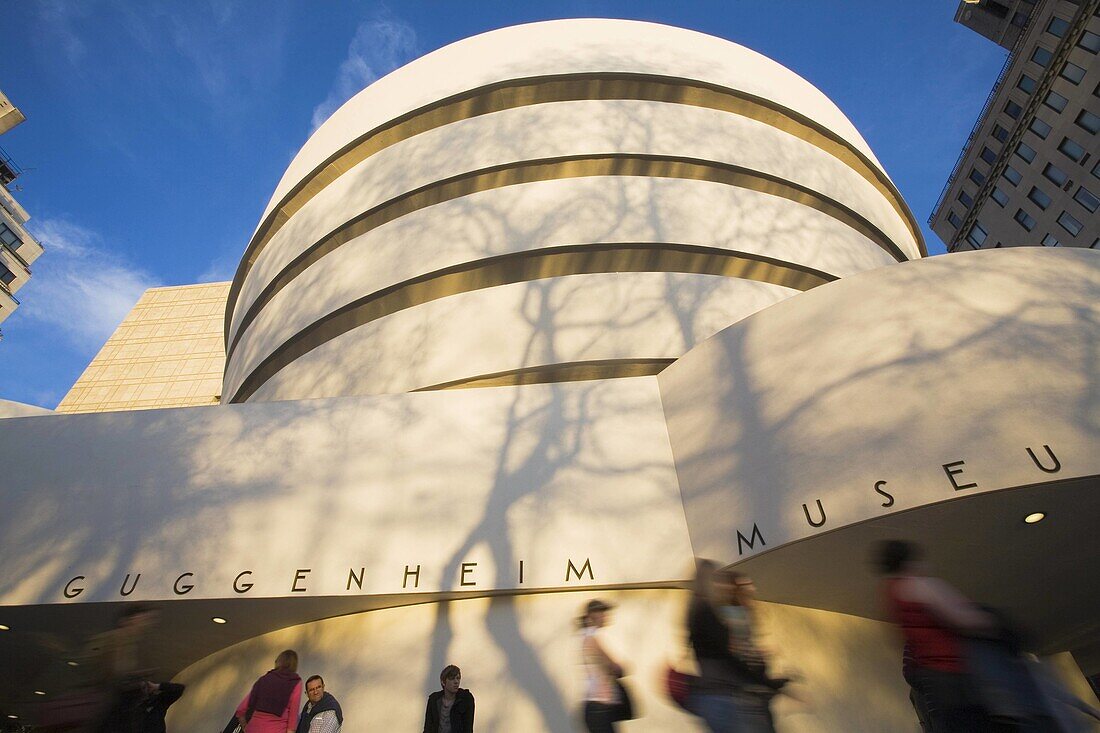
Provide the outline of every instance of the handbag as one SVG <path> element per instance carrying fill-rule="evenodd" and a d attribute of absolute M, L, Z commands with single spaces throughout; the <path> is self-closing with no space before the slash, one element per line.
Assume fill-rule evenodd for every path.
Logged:
<path fill-rule="evenodd" d="M 691 674 L 679 671 L 670 664 L 666 664 L 666 669 L 664 675 L 664 685 L 669 698 L 679 707 L 689 712 L 688 701 L 699 677 Z"/>

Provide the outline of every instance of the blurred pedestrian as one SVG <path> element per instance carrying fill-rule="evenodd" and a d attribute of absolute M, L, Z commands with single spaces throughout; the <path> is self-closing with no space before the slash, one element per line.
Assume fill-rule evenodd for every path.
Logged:
<path fill-rule="evenodd" d="M 343 718 L 341 706 L 334 696 L 326 691 L 323 678 L 319 675 L 313 675 L 305 681 L 305 688 L 307 700 L 301 712 L 297 729 L 297 733 L 339 733 L 343 722 Z"/>
<path fill-rule="evenodd" d="M 434 692 L 429 696 L 425 713 L 424 733 L 472 733 L 475 709 L 474 695 L 467 689 L 461 688 L 461 669 L 454 665 L 447 665 L 440 673 L 441 690 Z"/>
<path fill-rule="evenodd" d="M 692 600 L 688 615 L 688 627 L 690 642 L 697 659 L 700 674 L 689 703 L 690 710 L 702 718 L 712 733 L 769 733 L 773 730 L 764 697 L 753 688 L 760 688 L 767 694 L 773 694 L 786 684 L 786 680 L 769 678 L 762 664 L 750 664 L 742 657 L 734 654 L 730 629 L 720 616 L 719 607 L 722 602 L 721 578 L 716 576 L 716 565 L 708 560 L 698 560 Z"/>
<path fill-rule="evenodd" d="M 185 685 L 168 682 L 151 682 L 147 681 L 142 683 L 142 689 L 143 697 L 138 706 L 138 715 L 139 723 L 136 730 L 142 733 L 166 733 L 165 717 L 170 706 L 182 696 L 185 690 Z"/>
<path fill-rule="evenodd" d="M 105 702 L 103 712 L 92 729 L 100 733 L 134 733 L 140 724 L 140 705 L 145 696 L 142 684 L 152 671 L 143 665 L 143 653 L 147 634 L 157 619 L 157 612 L 152 607 L 134 603 L 124 608 L 113 629 L 93 637 L 90 643 L 93 674 Z"/>
<path fill-rule="evenodd" d="M 302 679 L 297 675 L 298 655 L 294 650 L 285 650 L 276 657 L 274 668 L 259 678 L 237 708 L 235 714 L 244 733 L 296 733 L 298 722 L 298 705 L 302 692 Z"/>
<path fill-rule="evenodd" d="M 581 655 L 585 678 L 585 686 L 583 716 L 588 733 L 612 733 L 616 730 L 615 722 L 632 717 L 628 697 L 618 680 L 624 675 L 623 667 L 608 654 L 601 640 L 600 630 L 609 624 L 612 606 L 599 599 L 594 599 L 588 602 L 583 613 L 577 621 L 581 631 Z"/>
<path fill-rule="evenodd" d="M 919 698 L 935 733 L 968 733 L 989 729 L 991 724 L 981 703 L 977 685 L 967 666 L 964 634 L 992 634 L 996 624 L 995 619 L 977 607 L 946 582 L 933 576 L 921 560 L 919 548 L 910 542 L 891 540 L 879 544 L 874 555 L 883 579 L 881 585 L 885 606 L 890 616 L 901 628 L 912 663 L 906 670 L 906 676 Z"/>

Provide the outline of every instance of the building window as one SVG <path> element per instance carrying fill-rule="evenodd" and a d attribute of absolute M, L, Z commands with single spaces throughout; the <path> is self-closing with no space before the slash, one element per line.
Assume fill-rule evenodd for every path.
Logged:
<path fill-rule="evenodd" d="M 1047 164 L 1043 171 L 1043 175 L 1049 180 L 1056 184 L 1059 188 L 1065 185 L 1068 179 L 1067 174 L 1053 164 Z"/>
<path fill-rule="evenodd" d="M 1013 16 L 1011 23 L 1016 26 L 1021 28 L 1026 27 L 1029 18 L 1028 14 L 1021 12 L 1016 12 Z"/>
<path fill-rule="evenodd" d="M 1031 231 L 1034 227 L 1036 223 L 1033 217 L 1026 213 L 1023 209 L 1019 209 L 1015 214 L 1014 218 L 1022 227 L 1028 231 Z"/>
<path fill-rule="evenodd" d="M 976 169 L 972 169 L 969 175 L 969 179 L 980 187 L 985 181 L 985 176 L 980 172 Z"/>
<path fill-rule="evenodd" d="M 1060 246 L 1060 242 L 1053 235 L 1049 234 L 1045 235 L 1042 241 L 1042 245 L 1052 247 Z"/>
<path fill-rule="evenodd" d="M 981 247 L 987 237 L 987 232 L 979 222 L 975 222 L 965 239 L 976 249 Z"/>
<path fill-rule="evenodd" d="M 0 262 L 0 283 L 3 283 L 5 286 L 10 285 L 15 278 L 15 274 Z"/>
<path fill-rule="evenodd" d="M 1058 150 L 1075 162 L 1081 161 L 1085 155 L 1085 151 L 1083 147 L 1071 139 L 1067 137 L 1061 143 L 1058 147 Z"/>
<path fill-rule="evenodd" d="M 999 187 L 994 187 L 991 192 L 991 198 L 1002 207 L 1006 206 L 1008 202 L 1008 197 Z"/>
<path fill-rule="evenodd" d="M 1069 26 L 1067 21 L 1057 17 L 1053 17 L 1047 25 L 1046 32 L 1060 38 L 1064 35 Z"/>
<path fill-rule="evenodd" d="M 1037 187 L 1032 187 L 1027 198 L 1044 210 L 1051 204 L 1051 198 Z"/>
<path fill-rule="evenodd" d="M 1085 187 L 1080 187 L 1074 196 L 1074 200 L 1080 204 L 1090 212 L 1096 212 L 1100 205 L 1100 200 Z"/>
<path fill-rule="evenodd" d="M 1047 95 L 1043 103 L 1046 106 L 1060 113 L 1063 111 L 1068 103 L 1068 99 L 1061 95 L 1051 90 Z"/>
<path fill-rule="evenodd" d="M 1031 60 L 1040 66 L 1045 67 L 1049 64 L 1053 56 L 1049 50 L 1041 47 L 1037 47 L 1031 56 Z"/>
<path fill-rule="evenodd" d="M 962 222 L 960 218 L 953 212 L 949 212 L 947 219 L 950 224 L 957 230 L 961 226 Z"/>
<path fill-rule="evenodd" d="M 1041 119 L 1037 117 L 1032 120 L 1029 129 L 1039 137 L 1044 139 L 1048 136 L 1052 129 L 1051 126 Z"/>
<path fill-rule="evenodd" d="M 1018 119 L 1022 111 L 1022 107 L 1014 101 L 1009 100 L 1005 105 L 1004 110 L 1007 115 L 1014 119 Z"/>
<path fill-rule="evenodd" d="M 1068 213 L 1063 211 L 1059 216 L 1057 221 L 1060 225 L 1074 236 L 1080 233 L 1084 226 L 1076 219 Z"/>
<path fill-rule="evenodd" d="M 1084 77 L 1086 72 L 1085 69 L 1072 63 L 1067 62 L 1060 75 L 1061 77 L 1066 79 L 1074 84 L 1079 84 Z"/>
<path fill-rule="evenodd" d="M 973 204 L 973 200 L 971 196 L 964 190 L 959 192 L 958 199 L 965 207 L 969 208 Z"/>
<path fill-rule="evenodd" d="M 981 159 L 987 163 L 992 165 L 995 161 L 997 156 L 994 152 L 987 147 L 983 147 L 980 155 Z"/>
<path fill-rule="evenodd" d="M 1100 179 L 1100 161 L 1098 161 L 1091 170 L 1091 174 L 1096 178 Z"/>
<path fill-rule="evenodd" d="M 1036 81 L 1025 74 L 1020 76 L 1016 87 L 1029 94 L 1033 92 L 1036 86 Z"/>
<path fill-rule="evenodd" d="M 1100 237 L 1098 237 L 1090 246 L 1090 248 L 1095 249 L 1096 249 L 1100 248 Z"/>
<path fill-rule="evenodd" d="M 1034 149 L 1022 142 L 1017 145 L 1015 154 L 1029 163 L 1035 159 L 1036 153 Z"/>
<path fill-rule="evenodd" d="M 7 245 L 14 250 L 19 248 L 22 244 L 21 240 L 4 222 L 0 221 L 0 241 Z"/>
<path fill-rule="evenodd" d="M 992 136 L 996 139 L 1002 143 L 1006 141 L 1008 137 L 1008 133 L 1006 129 L 999 125 L 995 124 L 992 130 Z"/>
<path fill-rule="evenodd" d="M 1084 109 L 1076 118 L 1075 123 L 1092 134 L 1096 134 L 1100 129 L 1100 117 Z"/>
<path fill-rule="evenodd" d="M 1078 44 L 1079 47 L 1093 54 L 1100 52 L 1100 35 L 1086 30 Z"/>
<path fill-rule="evenodd" d="M 1021 174 L 1011 166 L 1006 166 L 1003 177 L 1010 182 L 1013 186 L 1017 186 L 1020 182 L 1022 178 Z"/>

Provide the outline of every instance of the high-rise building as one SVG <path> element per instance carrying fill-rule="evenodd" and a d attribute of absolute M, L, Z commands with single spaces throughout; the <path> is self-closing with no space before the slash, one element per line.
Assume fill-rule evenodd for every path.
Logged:
<path fill-rule="evenodd" d="M 1100 0 L 1000 0 L 961 3 L 955 19 L 1011 51 L 928 222 L 950 251 L 1029 245 L 1100 248 L 1100 145 L 1096 142 L 1100 126 Z"/>
<path fill-rule="evenodd" d="M 6 320 L 20 304 L 15 295 L 31 277 L 31 265 L 43 252 L 42 246 L 24 227 L 30 216 L 15 199 L 9 188 L 22 171 L 4 149 L 0 147 L 0 323 Z M 21 111 L 11 103 L 4 94 L 0 91 L 0 134 L 7 131 L 25 120 Z"/>

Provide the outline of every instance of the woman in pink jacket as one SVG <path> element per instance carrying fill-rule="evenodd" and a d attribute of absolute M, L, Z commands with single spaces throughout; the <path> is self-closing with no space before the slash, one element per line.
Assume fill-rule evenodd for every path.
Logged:
<path fill-rule="evenodd" d="M 294 650 L 285 650 L 277 656 L 274 668 L 259 678 L 248 695 L 242 700 L 235 713 L 245 733 L 295 733 L 297 728 L 299 704 L 302 692 L 302 682 L 297 673 L 298 655 Z"/>

